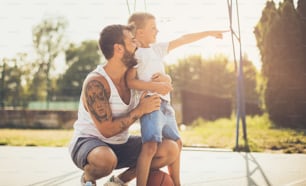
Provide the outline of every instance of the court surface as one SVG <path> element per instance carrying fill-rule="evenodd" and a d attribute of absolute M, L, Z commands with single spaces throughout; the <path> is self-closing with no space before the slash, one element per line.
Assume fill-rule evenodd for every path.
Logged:
<path fill-rule="evenodd" d="M 181 178 L 183 186 L 273 186 L 306 186 L 306 154 L 285 154 L 263 153 L 255 153 L 233 152 L 231 150 L 223 149 L 184 148 L 182 152 L 181 161 Z M 61 147 L 22 147 L 0 146 L 0 186 L 76 186 L 80 185 L 81 170 L 75 167 L 70 158 L 67 148 Z M 98 180 L 98 186 L 102 186 L 108 177 Z M 117 170 L 113 172 L 117 174 L 124 170 Z M 135 180 L 128 185 L 135 186 Z"/>

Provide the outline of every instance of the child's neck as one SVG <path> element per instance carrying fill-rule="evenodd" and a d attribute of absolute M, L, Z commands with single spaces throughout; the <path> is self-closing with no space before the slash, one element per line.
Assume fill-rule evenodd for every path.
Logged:
<path fill-rule="evenodd" d="M 150 43 L 142 42 L 140 40 L 140 44 L 141 48 L 149 48 L 150 47 Z"/>

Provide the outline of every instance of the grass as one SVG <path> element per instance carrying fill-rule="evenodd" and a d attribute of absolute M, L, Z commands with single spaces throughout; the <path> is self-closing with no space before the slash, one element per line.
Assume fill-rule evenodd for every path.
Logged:
<path fill-rule="evenodd" d="M 247 128 L 247 143 L 244 142 L 242 133 L 243 134 L 241 125 L 240 124 L 239 137 L 239 144 L 238 149 L 242 149 L 246 147 L 253 152 L 267 152 L 265 151 L 273 152 L 296 153 L 306 153 L 306 130 L 297 130 L 282 128 L 277 128 L 273 126 L 267 115 L 260 116 L 248 117 L 246 118 Z M 207 121 L 200 119 L 197 120 L 181 134 L 184 141 L 184 145 L 191 146 L 199 145 L 218 148 L 227 148 L 234 149 L 236 145 L 236 117 L 231 119 L 220 119 L 213 122 Z"/>
<path fill-rule="evenodd" d="M 306 153 L 306 130 L 297 130 L 281 128 L 275 128 L 269 120 L 267 115 L 262 116 L 247 117 L 246 124 L 247 122 L 247 138 L 248 140 L 247 144 L 250 151 L 255 152 L 266 152 L 299 153 Z M 216 148 L 224 148 L 235 149 L 236 140 L 236 119 L 234 117 L 230 119 L 219 119 L 213 122 L 200 119 L 193 122 L 191 126 L 187 126 L 185 129 L 180 131 L 184 146 L 196 146 Z M 0 129 L 0 145 L 21 146 L 47 146 L 60 147 L 67 146 L 72 136 L 73 132 L 72 130 L 48 130 L 44 129 L 40 130 L 20 129 Z M 240 125 L 239 149 L 243 149 L 246 145 L 242 137 L 242 131 Z"/>
<path fill-rule="evenodd" d="M 49 146 L 58 147 L 67 146 L 72 136 L 73 132 L 72 130 L 63 130 L 57 129 L 59 130 L 51 129 L 53 130 L 39 129 L 0 129 L 0 145 L 21 146 Z"/>

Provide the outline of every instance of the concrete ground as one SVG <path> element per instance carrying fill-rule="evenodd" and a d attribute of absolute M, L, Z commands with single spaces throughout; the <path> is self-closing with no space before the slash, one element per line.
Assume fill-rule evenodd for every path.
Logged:
<path fill-rule="evenodd" d="M 219 149 L 184 148 L 182 153 L 181 162 L 181 175 L 182 185 L 187 186 L 283 186 L 306 186 L 306 154 L 281 154 L 259 153 L 245 153 L 233 152 L 229 150 Z M 0 146 L 0 186 L 77 186 L 81 184 L 79 182 L 82 171 L 75 167 L 70 158 L 67 148 L 59 147 L 22 147 Z M 108 177 L 98 180 L 98 185 L 102 186 Z M 128 185 L 135 186 L 135 180 Z M 118 174 L 121 170 L 117 170 L 113 173 Z"/>

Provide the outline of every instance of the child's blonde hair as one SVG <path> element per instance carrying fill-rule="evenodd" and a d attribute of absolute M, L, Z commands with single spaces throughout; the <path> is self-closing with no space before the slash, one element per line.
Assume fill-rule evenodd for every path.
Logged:
<path fill-rule="evenodd" d="M 128 22 L 128 24 L 132 24 L 133 25 L 137 28 L 135 29 L 140 29 L 144 28 L 147 21 L 147 20 L 151 19 L 155 19 L 154 15 L 150 14 L 151 13 L 141 12 L 136 12 L 138 13 L 134 13 L 129 17 Z"/>

